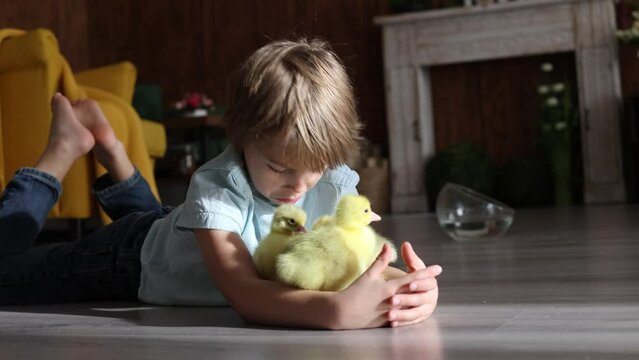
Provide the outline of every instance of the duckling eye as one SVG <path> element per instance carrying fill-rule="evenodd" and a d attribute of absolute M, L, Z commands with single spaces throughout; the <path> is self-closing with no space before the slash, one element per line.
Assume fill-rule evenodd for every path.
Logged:
<path fill-rule="evenodd" d="M 288 223 L 291 225 L 294 225 L 295 224 L 295 220 L 293 219 L 288 219 Z"/>
<path fill-rule="evenodd" d="M 364 212 L 367 213 L 369 212 L 369 209 L 365 209 Z"/>

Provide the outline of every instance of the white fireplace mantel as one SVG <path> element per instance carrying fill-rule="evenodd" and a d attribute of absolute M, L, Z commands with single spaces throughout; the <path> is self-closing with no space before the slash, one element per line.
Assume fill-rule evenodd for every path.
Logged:
<path fill-rule="evenodd" d="M 392 176 L 391 195 L 393 212 L 413 212 L 426 210 L 426 198 L 423 178 L 425 160 L 434 154 L 435 150 L 429 66 L 570 51 L 575 52 L 582 135 L 584 171 L 584 199 L 586 203 L 621 202 L 625 200 L 625 186 L 623 181 L 619 119 L 622 102 L 615 32 L 616 24 L 613 0 L 521 0 L 505 3 L 403 14 L 376 18 L 375 23 L 383 27 L 383 39 L 387 113 Z"/>

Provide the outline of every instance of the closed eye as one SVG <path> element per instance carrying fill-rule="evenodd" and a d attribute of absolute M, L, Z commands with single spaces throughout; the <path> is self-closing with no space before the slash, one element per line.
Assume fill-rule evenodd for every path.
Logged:
<path fill-rule="evenodd" d="M 275 168 L 270 165 L 267 165 L 270 170 L 275 173 L 279 175 L 285 175 L 289 173 L 289 170 L 287 169 L 280 170 Z"/>

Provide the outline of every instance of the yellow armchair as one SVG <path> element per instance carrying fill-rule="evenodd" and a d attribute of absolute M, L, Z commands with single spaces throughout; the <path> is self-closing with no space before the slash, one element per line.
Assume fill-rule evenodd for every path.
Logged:
<path fill-rule="evenodd" d="M 166 139 L 162 125 L 150 123 L 145 126 L 130 104 L 135 78 L 135 67 L 127 63 L 74 75 L 64 57 L 60 54 L 58 44 L 54 34 L 47 29 L 38 29 L 26 32 L 12 29 L 0 30 L 0 189 L 4 189 L 6 183 L 20 166 L 33 166 L 46 145 L 51 116 L 49 105 L 53 93 L 60 91 L 72 100 L 88 97 L 98 102 L 118 137 L 123 143 L 132 161 L 148 182 L 154 194 L 158 196 L 157 188 L 153 173 L 153 163 L 147 148 L 149 141 L 156 157 L 162 156 L 166 147 Z M 60 199 L 51 212 L 50 217 L 79 219 L 92 217 L 98 213 L 95 201 L 90 192 L 90 187 L 95 178 L 106 171 L 89 155 L 78 159 L 63 182 L 64 190 Z M 143 127 L 153 128 L 156 135 L 145 138 Z"/>
<path fill-rule="evenodd" d="M 131 104 L 133 96 L 137 74 L 137 70 L 133 64 L 127 61 L 118 63 L 77 73 L 75 76 L 76 81 L 84 88 L 90 98 L 98 98 L 111 99 L 108 101 L 120 103 L 122 100 L 127 104 Z M 166 134 L 164 125 L 154 121 L 141 119 L 141 129 L 145 145 L 151 159 L 153 166 L 156 159 L 162 158 L 165 154 L 167 145 L 166 140 Z M 110 96 L 115 94 L 117 98 Z"/>

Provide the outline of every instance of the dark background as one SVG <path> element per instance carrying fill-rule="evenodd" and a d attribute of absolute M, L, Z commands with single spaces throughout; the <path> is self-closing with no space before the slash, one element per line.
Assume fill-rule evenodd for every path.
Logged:
<path fill-rule="evenodd" d="M 307 36 L 320 36 L 330 41 L 338 55 L 343 59 L 354 82 L 361 116 L 366 125 L 365 135 L 386 153 L 388 144 L 385 110 L 381 29 L 373 24 L 373 17 L 390 14 L 389 0 L 243 0 L 223 1 L 189 0 L 4 0 L 0 2 L 0 27 L 14 27 L 28 29 L 39 27 L 50 28 L 57 36 L 62 52 L 76 71 L 130 59 L 138 68 L 138 82 L 160 84 L 165 104 L 175 100 L 187 91 L 203 91 L 223 106 L 228 100 L 232 71 L 254 50 L 273 39 Z M 492 159 L 501 164 L 516 155 L 526 155 L 537 151 L 534 138 L 537 115 L 537 102 L 533 101 L 539 78 L 539 62 L 550 60 L 574 79 L 574 56 L 568 53 L 523 58 L 434 67 L 432 73 L 437 148 L 464 140 L 484 145 Z M 623 94 L 627 98 L 639 94 L 639 62 L 636 46 L 620 45 Z M 620 27 L 629 27 L 632 22 L 628 5 L 618 5 Z"/>

